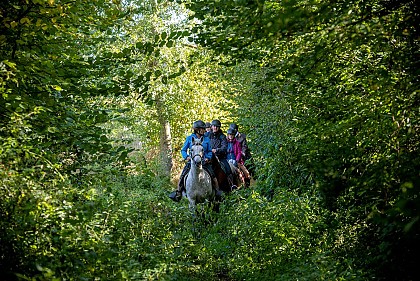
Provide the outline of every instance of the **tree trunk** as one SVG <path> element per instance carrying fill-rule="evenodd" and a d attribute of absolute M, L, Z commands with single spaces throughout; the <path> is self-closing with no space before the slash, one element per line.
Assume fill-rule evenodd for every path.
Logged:
<path fill-rule="evenodd" d="M 164 176 L 170 177 L 173 164 L 172 151 L 172 144 L 170 124 L 166 117 L 164 113 L 164 107 L 161 101 L 157 101 L 157 111 L 159 115 L 159 122 L 161 126 L 160 139 L 160 148 L 161 168 L 159 172 Z"/>

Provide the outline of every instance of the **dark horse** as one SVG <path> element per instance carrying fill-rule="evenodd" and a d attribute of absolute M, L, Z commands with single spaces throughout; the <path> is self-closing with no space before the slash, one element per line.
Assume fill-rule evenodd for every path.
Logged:
<path fill-rule="evenodd" d="M 238 187 L 240 186 L 242 182 L 238 173 L 232 173 L 233 175 L 233 182 L 231 183 L 229 182 L 228 177 L 223 169 L 221 165 L 222 165 L 218 157 L 213 157 L 212 160 L 212 166 L 217 179 L 219 185 L 219 189 L 224 192 L 228 193 L 232 191 L 232 184 L 237 186 Z M 226 167 L 229 169 L 232 167 Z"/>

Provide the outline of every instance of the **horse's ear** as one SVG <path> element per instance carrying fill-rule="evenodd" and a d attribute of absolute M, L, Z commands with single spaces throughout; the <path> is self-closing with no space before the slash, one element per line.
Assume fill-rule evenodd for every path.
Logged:
<path fill-rule="evenodd" d="M 204 142 L 203 141 L 203 137 L 204 136 L 200 137 L 200 143 Z"/>
<path fill-rule="evenodd" d="M 192 137 L 192 143 L 196 142 L 195 141 L 195 137 L 193 135 Z"/>

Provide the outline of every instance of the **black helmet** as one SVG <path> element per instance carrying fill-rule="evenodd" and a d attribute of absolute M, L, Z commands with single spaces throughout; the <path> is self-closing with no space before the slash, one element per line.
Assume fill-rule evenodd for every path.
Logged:
<path fill-rule="evenodd" d="M 221 127 L 221 122 L 220 121 L 216 119 L 217 120 L 213 120 L 211 123 L 211 125 L 217 127 Z"/>
<path fill-rule="evenodd" d="M 206 122 L 205 125 L 206 128 L 210 128 L 211 127 L 211 123 L 210 122 Z"/>
<path fill-rule="evenodd" d="M 237 131 L 238 131 L 238 125 L 234 123 L 230 124 L 229 128 L 234 130 Z"/>
<path fill-rule="evenodd" d="M 194 122 L 193 125 L 193 129 L 201 129 L 199 128 L 205 129 L 205 124 L 202 120 L 198 120 Z"/>
<path fill-rule="evenodd" d="M 227 134 L 234 135 L 236 134 L 236 130 L 235 130 L 231 128 L 230 127 L 227 131 Z"/>

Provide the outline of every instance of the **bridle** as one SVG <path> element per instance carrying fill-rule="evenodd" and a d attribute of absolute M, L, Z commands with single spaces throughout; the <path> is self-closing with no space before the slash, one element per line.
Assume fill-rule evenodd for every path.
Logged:
<path fill-rule="evenodd" d="M 199 152 L 191 155 L 191 161 L 195 163 L 200 163 L 201 164 L 203 157 L 202 152 L 203 154 L 203 150 L 202 150 Z M 193 144 L 193 148 L 195 146 L 201 146 L 202 148 L 204 147 L 200 144 Z M 196 161 L 195 160 L 196 157 L 198 157 L 201 159 L 198 162 Z M 192 149 L 193 152 L 195 152 L 195 149 Z M 199 166 L 197 164 L 195 165 Z"/>

